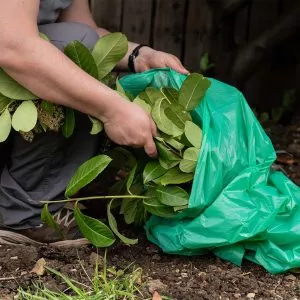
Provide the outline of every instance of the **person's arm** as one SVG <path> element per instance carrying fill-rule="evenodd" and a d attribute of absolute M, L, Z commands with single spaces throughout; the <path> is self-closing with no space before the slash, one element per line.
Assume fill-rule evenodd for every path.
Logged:
<path fill-rule="evenodd" d="M 149 69 L 169 67 L 181 73 L 187 74 L 188 72 L 183 66 L 179 59 L 175 56 L 165 52 L 157 51 L 149 47 L 144 47 L 140 49 L 140 55 L 136 58 L 135 63 L 135 68 L 136 72 L 141 72 L 145 71 Z M 61 17 L 61 21 L 66 21 L 77 22 L 86 24 L 97 31 L 100 37 L 105 35 L 109 33 L 107 29 L 97 27 L 95 22 L 90 11 L 88 0 L 73 0 L 71 6 L 64 11 Z M 129 56 L 132 52 L 139 44 L 133 42 L 129 42 L 128 52 L 124 58 L 120 62 L 116 67 L 120 69 L 127 70 L 128 68 L 128 60 Z"/>
<path fill-rule="evenodd" d="M 106 132 L 111 139 L 118 144 L 144 147 L 146 152 L 150 155 L 156 155 L 156 149 L 153 139 L 155 132 L 155 126 L 153 120 L 138 106 L 125 100 L 116 92 L 107 87 L 83 71 L 52 44 L 40 38 L 36 21 L 39 8 L 40 0 L 11 0 L 0 4 L 0 67 L 17 81 L 39 97 L 60 105 L 71 107 L 84 113 L 89 114 L 103 121 Z"/>

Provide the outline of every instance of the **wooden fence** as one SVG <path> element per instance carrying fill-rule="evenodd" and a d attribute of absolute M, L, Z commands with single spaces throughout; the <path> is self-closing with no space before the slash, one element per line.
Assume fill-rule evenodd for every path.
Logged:
<path fill-rule="evenodd" d="M 293 42 L 293 46 L 281 47 L 286 44 L 281 41 L 281 45 L 270 45 L 274 46 L 264 59 L 256 60 L 245 65 L 243 54 L 248 55 L 243 49 L 256 40 L 266 31 L 277 23 L 286 15 L 293 12 L 300 4 L 300 0 L 92 0 L 92 11 L 97 24 L 112 31 L 122 31 L 130 40 L 140 43 L 148 44 L 156 49 L 166 51 L 174 54 L 182 60 L 186 67 L 193 71 L 199 71 L 199 61 L 204 53 L 209 53 L 211 60 L 215 66 L 211 75 L 229 83 L 234 84 L 243 90 L 250 102 L 263 108 L 269 98 L 274 103 L 279 103 L 283 90 L 287 88 L 293 88 L 299 85 L 300 76 L 295 76 L 299 69 L 298 65 L 300 43 Z M 247 70 L 240 71 L 242 65 Z"/>

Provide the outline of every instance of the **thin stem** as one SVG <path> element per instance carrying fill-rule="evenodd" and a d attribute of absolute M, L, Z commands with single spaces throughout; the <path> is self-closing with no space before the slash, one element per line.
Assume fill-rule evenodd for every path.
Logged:
<path fill-rule="evenodd" d="M 116 196 L 97 196 L 78 198 L 71 198 L 62 200 L 46 201 L 41 201 L 41 203 L 45 204 L 60 203 L 64 203 L 78 201 L 96 200 L 99 199 L 148 199 L 151 197 L 147 196 L 131 195 L 120 195 Z"/>

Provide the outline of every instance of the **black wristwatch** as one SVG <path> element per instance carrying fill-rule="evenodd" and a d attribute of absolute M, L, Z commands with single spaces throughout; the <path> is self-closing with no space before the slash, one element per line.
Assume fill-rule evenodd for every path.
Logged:
<path fill-rule="evenodd" d="M 134 49 L 130 55 L 128 59 L 128 67 L 131 72 L 136 73 L 135 66 L 134 62 L 136 57 L 139 55 L 139 51 L 142 47 L 146 47 L 146 45 L 141 44 L 139 45 L 135 48 Z"/>

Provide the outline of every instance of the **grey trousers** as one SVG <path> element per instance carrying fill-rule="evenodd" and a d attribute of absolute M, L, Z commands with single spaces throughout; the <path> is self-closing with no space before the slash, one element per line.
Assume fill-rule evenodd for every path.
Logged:
<path fill-rule="evenodd" d="M 40 215 L 42 207 L 40 200 L 47 200 L 62 199 L 68 182 L 79 165 L 97 153 L 99 145 L 99 138 L 89 134 L 90 128 L 90 123 L 87 117 L 79 113 L 76 116 L 76 129 L 73 136 L 66 140 L 61 133 L 50 132 L 43 134 L 36 135 L 32 143 L 27 142 L 17 133 L 13 134 L 11 138 L 11 147 L 9 154 L 5 160 L 5 164 L 0 173 L 0 227 L 9 227 L 15 229 L 24 229 L 37 226 L 41 223 Z M 97 32 L 85 25 L 77 23 L 57 23 L 40 26 L 39 30 L 47 35 L 53 44 L 62 50 L 66 44 L 74 40 L 80 41 L 91 49 L 99 38 Z M 60 208 L 62 204 L 53 204 L 48 207 L 53 212 Z"/>

